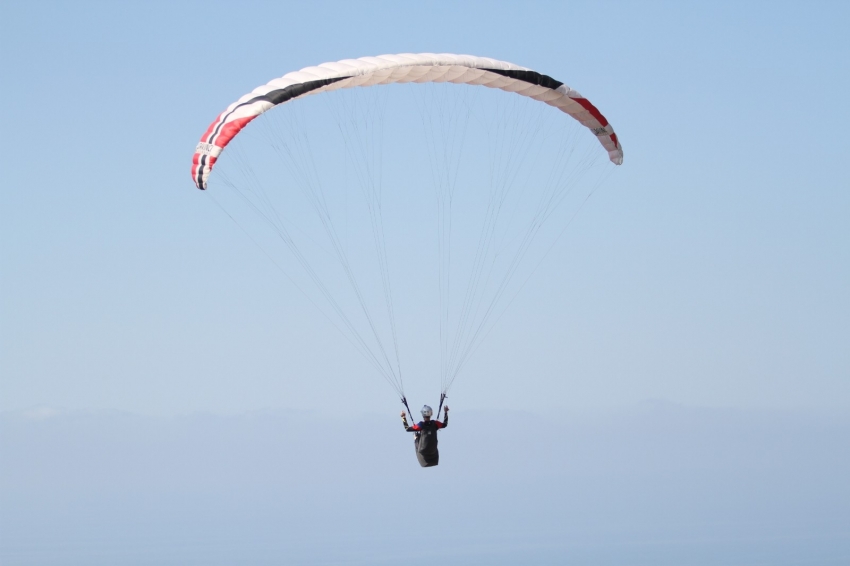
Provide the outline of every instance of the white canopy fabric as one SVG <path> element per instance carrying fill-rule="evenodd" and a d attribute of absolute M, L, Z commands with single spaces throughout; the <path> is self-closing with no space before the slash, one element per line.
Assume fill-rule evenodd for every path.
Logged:
<path fill-rule="evenodd" d="M 192 177 L 198 189 L 206 189 L 209 175 L 218 157 L 227 145 L 250 121 L 279 104 L 310 95 L 337 89 L 398 83 L 448 82 L 458 84 L 479 85 L 516 93 L 551 105 L 568 114 L 585 126 L 596 136 L 607 151 L 611 161 L 618 165 L 622 163 L 623 151 L 616 134 L 607 120 L 592 103 L 576 91 L 548 76 L 514 64 L 489 58 L 466 55 L 424 53 L 388 55 L 345 60 L 302 69 L 285 75 L 253 90 L 233 103 L 212 122 L 203 135 L 195 150 L 192 166 Z"/>

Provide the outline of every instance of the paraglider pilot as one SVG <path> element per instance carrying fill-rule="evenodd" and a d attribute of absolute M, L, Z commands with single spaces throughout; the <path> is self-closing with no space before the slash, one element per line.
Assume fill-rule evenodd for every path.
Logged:
<path fill-rule="evenodd" d="M 440 429 L 447 427 L 449 407 L 444 407 L 444 417 L 442 422 L 435 420 L 431 420 L 433 412 L 431 406 L 425 405 L 421 411 L 423 420 L 413 426 L 409 426 L 405 411 L 401 412 L 402 421 L 404 427 L 407 432 L 415 432 L 414 444 L 418 461 L 422 467 L 429 467 L 438 465 L 439 459 L 437 432 Z"/>

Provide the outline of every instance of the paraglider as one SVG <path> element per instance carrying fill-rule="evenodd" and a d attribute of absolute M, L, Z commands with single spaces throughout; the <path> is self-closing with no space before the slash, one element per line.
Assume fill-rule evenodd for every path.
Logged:
<path fill-rule="evenodd" d="M 416 455 L 421 467 L 429 467 L 439 465 L 439 456 L 437 431 L 446 428 L 448 424 L 448 418 L 449 406 L 444 406 L 444 416 L 443 421 L 431 420 L 433 413 L 431 406 L 426 405 L 422 408 L 421 413 L 423 420 L 413 425 L 409 425 L 404 411 L 401 412 L 401 419 L 406 432 L 414 432 L 414 444 Z"/>
<path fill-rule="evenodd" d="M 440 373 L 440 407 L 456 378 L 603 178 L 585 183 L 601 154 L 616 166 L 623 162 L 623 147 L 608 120 L 588 99 L 553 77 L 507 62 L 478 56 L 424 53 L 364 57 L 309 67 L 279 77 L 239 98 L 214 119 L 202 136 L 193 156 L 191 174 L 197 188 L 205 191 L 216 182 L 233 190 L 233 205 L 213 200 L 392 387 L 407 408 L 402 367 L 404 318 L 412 309 L 397 309 L 397 274 L 422 268 L 415 284 L 434 279 L 433 322 L 439 354 L 432 356 L 434 368 L 421 373 Z M 416 212 L 432 211 L 436 225 L 436 250 L 431 254 L 401 254 L 406 266 L 391 275 L 394 246 L 414 230 L 420 219 L 395 219 L 396 207 L 388 214 L 384 156 L 392 149 L 396 159 L 410 160 L 401 170 L 411 172 L 392 185 Z M 384 142 L 389 126 L 407 127 L 415 122 L 406 115 L 384 122 L 382 117 L 394 107 L 373 93 L 373 86 L 413 83 L 405 92 L 420 104 L 424 136 L 409 135 L 396 144 Z M 448 406 L 443 421 L 432 420 L 427 405 L 421 422 L 404 428 L 414 432 L 418 460 L 423 467 L 438 465 L 436 431 L 446 426 Z M 305 120 L 294 111 L 267 111 L 327 92 L 327 107 Z M 436 207 L 423 206 L 413 188 L 429 180 Z M 349 202 L 348 184 L 357 187 L 363 200 L 357 209 Z M 249 144 L 264 140 L 273 159 L 265 158 Z M 272 160 L 283 170 L 261 175 Z M 239 136 L 256 119 L 255 136 Z M 558 120 L 547 105 L 576 120 Z M 483 95 L 488 91 L 520 94 L 516 97 Z M 407 100 L 398 106 L 407 114 L 414 105 Z M 557 223 L 549 220 L 555 213 L 566 211 Z M 419 331 L 423 324 L 419 318 L 409 325 Z M 461 158 L 462 150 L 472 149 L 472 158 Z M 335 171 L 345 172 L 341 180 L 332 178 Z M 471 142 L 474 127 L 481 142 Z M 248 214 L 243 222 L 236 207 Z M 330 135 L 342 138 L 335 147 Z"/>

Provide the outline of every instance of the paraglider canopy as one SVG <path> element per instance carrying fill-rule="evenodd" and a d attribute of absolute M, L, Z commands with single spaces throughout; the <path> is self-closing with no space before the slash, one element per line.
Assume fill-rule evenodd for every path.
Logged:
<path fill-rule="evenodd" d="M 480 85 L 515 93 L 540 101 L 557 108 L 576 119 L 598 137 L 613 163 L 622 164 L 623 152 L 616 134 L 607 120 L 591 102 L 561 82 L 538 72 L 506 62 L 488 58 L 466 55 L 422 53 L 390 55 L 344 60 L 306 68 L 285 75 L 253 90 L 233 103 L 212 122 L 196 147 L 192 167 L 192 177 L 198 189 L 206 189 L 209 175 L 222 150 L 252 120 L 274 107 L 298 98 L 338 89 L 399 83 L 449 82 L 459 84 Z"/>

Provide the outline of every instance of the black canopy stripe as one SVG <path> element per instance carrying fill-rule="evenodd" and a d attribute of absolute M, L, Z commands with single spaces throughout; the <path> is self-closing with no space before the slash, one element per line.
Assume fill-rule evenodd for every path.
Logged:
<path fill-rule="evenodd" d="M 203 173 L 206 167 L 207 155 L 201 155 L 198 166 L 196 184 L 201 190 L 205 190 L 205 186 L 202 182 Z"/>
<path fill-rule="evenodd" d="M 270 102 L 275 106 L 323 87 L 351 77 L 339 77 L 305 82 L 291 85 L 284 88 L 271 91 L 264 95 L 258 96 L 236 106 L 222 118 L 209 138 L 208 143 L 213 143 L 223 125 L 226 123 L 228 118 L 239 108 L 261 101 L 266 101 Z"/>
<path fill-rule="evenodd" d="M 527 70 L 513 70 L 491 69 L 482 69 L 482 70 L 510 78 L 516 79 L 521 81 L 555 90 L 564 84 L 547 75 L 542 74 L 535 71 Z"/>

